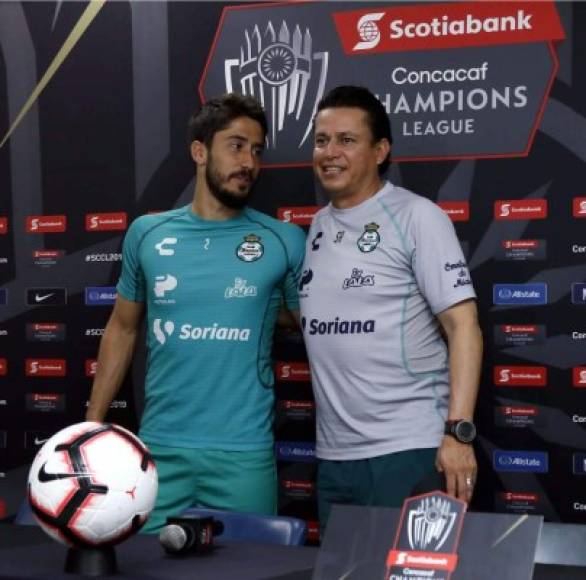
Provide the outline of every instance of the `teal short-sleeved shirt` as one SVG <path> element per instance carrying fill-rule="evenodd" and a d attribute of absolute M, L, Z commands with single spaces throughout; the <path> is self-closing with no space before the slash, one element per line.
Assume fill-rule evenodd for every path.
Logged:
<path fill-rule="evenodd" d="M 117 290 L 126 300 L 146 303 L 148 361 L 145 388 L 145 407 L 139 435 L 148 443 L 178 447 L 236 450 L 257 450 L 272 446 L 273 374 L 270 353 L 275 322 L 282 296 L 290 310 L 298 310 L 297 285 L 304 254 L 305 235 L 302 229 L 248 208 L 234 218 L 224 221 L 206 221 L 195 215 L 189 205 L 179 209 L 138 218 L 132 223 L 124 242 L 122 271 Z"/>

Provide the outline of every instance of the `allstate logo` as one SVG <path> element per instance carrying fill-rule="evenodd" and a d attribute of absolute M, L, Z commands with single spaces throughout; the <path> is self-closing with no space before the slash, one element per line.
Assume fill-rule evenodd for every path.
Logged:
<path fill-rule="evenodd" d="M 369 13 L 362 16 L 357 23 L 357 31 L 361 41 L 356 44 L 353 48 L 353 50 L 364 50 L 374 48 L 379 44 L 381 36 L 377 23 L 384 15 L 384 13 L 379 12 L 377 13 Z"/>
<path fill-rule="evenodd" d="M 512 296 L 512 291 L 509 289 L 500 289 L 498 293 L 498 296 L 502 299 L 510 299 Z"/>
<path fill-rule="evenodd" d="M 225 59 L 224 64 L 224 73 L 226 92 L 238 92 L 245 95 L 260 97 L 268 116 L 269 130 L 267 137 L 268 148 L 276 148 L 278 135 L 286 129 L 287 120 L 304 123 L 301 137 L 296 147 L 301 147 L 311 133 L 314 111 L 324 93 L 328 69 L 329 52 L 313 52 L 313 38 L 308 28 L 303 33 L 297 24 L 290 33 L 290 26 L 283 20 L 277 33 L 271 21 L 269 21 L 263 35 L 257 25 L 250 31 L 244 30 L 244 41 L 239 50 L 240 54 L 239 58 Z"/>

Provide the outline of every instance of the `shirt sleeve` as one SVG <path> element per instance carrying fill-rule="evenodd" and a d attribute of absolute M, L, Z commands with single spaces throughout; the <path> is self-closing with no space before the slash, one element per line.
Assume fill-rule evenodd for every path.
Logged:
<path fill-rule="evenodd" d="M 429 200 L 422 198 L 414 205 L 413 226 L 414 247 L 413 264 L 414 274 L 420 291 L 427 301 L 434 315 L 439 313 L 462 301 L 476 297 L 466 260 L 452 222 L 442 209 Z"/>
<path fill-rule="evenodd" d="M 291 230 L 287 240 L 287 250 L 289 262 L 283 285 L 283 295 L 287 306 L 289 310 L 299 310 L 298 285 L 304 260 L 305 252 L 305 232 L 298 226 L 290 225 Z"/>
<path fill-rule="evenodd" d="M 118 293 L 125 299 L 136 302 L 145 302 L 145 281 L 143 272 L 139 258 L 139 252 L 140 244 L 143 238 L 142 229 L 140 226 L 139 220 L 135 220 L 131 225 L 126 235 L 123 243 L 122 258 L 122 271 L 117 286 Z"/>

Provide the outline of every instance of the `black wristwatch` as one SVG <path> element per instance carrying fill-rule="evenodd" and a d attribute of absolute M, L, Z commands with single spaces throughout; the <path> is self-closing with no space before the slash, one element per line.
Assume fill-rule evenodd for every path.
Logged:
<path fill-rule="evenodd" d="M 473 422 L 462 419 L 456 420 L 447 420 L 445 423 L 444 433 L 452 436 L 461 443 L 472 443 L 476 436 L 476 428 Z"/>

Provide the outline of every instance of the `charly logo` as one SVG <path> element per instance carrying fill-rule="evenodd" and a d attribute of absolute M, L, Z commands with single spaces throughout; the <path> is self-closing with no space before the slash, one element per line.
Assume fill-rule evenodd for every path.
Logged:
<path fill-rule="evenodd" d="M 369 13 L 362 16 L 358 21 L 356 26 L 358 34 L 361 40 L 353 48 L 353 50 L 364 50 L 373 48 L 379 44 L 381 37 L 380 31 L 377 22 L 383 17 L 385 13 L 381 12 Z"/>
<path fill-rule="evenodd" d="M 242 278 L 236 277 L 234 281 L 234 285 L 226 288 L 225 293 L 225 299 L 235 298 L 239 298 L 252 297 L 257 295 L 257 287 L 252 285 L 247 286 L 247 280 Z"/>
<path fill-rule="evenodd" d="M 159 317 L 153 321 L 153 330 L 155 337 L 159 343 L 163 345 L 166 343 L 167 337 L 169 337 L 173 334 L 175 327 L 174 323 L 170 320 L 166 321 L 161 325 L 162 321 Z"/>
<path fill-rule="evenodd" d="M 361 252 L 367 253 L 371 252 L 376 249 L 381 240 L 380 235 L 378 231 L 380 226 L 373 222 L 364 226 L 364 231 L 357 241 L 357 245 Z"/>
<path fill-rule="evenodd" d="M 276 148 L 279 134 L 287 130 L 287 122 L 290 118 L 295 122 L 304 124 L 302 137 L 296 146 L 301 147 L 311 133 L 313 117 L 317 104 L 323 96 L 328 70 L 329 52 L 313 52 L 313 41 L 309 28 L 303 33 L 297 24 L 291 34 L 289 24 L 282 20 L 278 33 L 270 20 L 262 34 L 257 24 L 252 31 L 245 30 L 239 58 L 228 59 L 224 60 L 224 75 L 226 83 L 226 92 L 236 92 L 257 97 L 261 94 L 261 100 L 269 117 L 269 132 L 267 136 L 267 148 Z M 309 83 L 314 75 L 318 77 L 317 82 Z M 315 88 L 311 95 L 310 85 Z"/>
<path fill-rule="evenodd" d="M 244 237 L 244 241 L 237 247 L 236 254 L 239 259 L 246 262 L 252 262 L 261 258 L 264 253 L 264 247 L 261 241 L 261 237 L 254 234 L 250 234 Z"/>
<path fill-rule="evenodd" d="M 318 231 L 315 236 L 311 242 L 312 246 L 312 251 L 316 251 L 319 249 L 320 245 L 319 241 L 323 236 L 323 231 Z"/>
<path fill-rule="evenodd" d="M 177 238 L 173 237 L 165 237 L 165 238 L 156 244 L 155 243 L 155 248 L 161 256 L 172 256 L 175 252 L 174 248 L 167 246 L 174 246 L 178 242 Z"/>
<path fill-rule="evenodd" d="M 342 286 L 344 290 L 351 288 L 355 288 L 367 286 L 374 286 L 375 282 L 374 275 L 370 274 L 363 275 L 363 270 L 355 268 L 353 268 L 351 275 L 349 278 L 344 279 Z"/>
<path fill-rule="evenodd" d="M 452 511 L 450 502 L 440 497 L 424 497 L 416 508 L 409 510 L 408 519 L 408 539 L 411 549 L 418 551 L 439 551 L 450 535 L 458 515 L 457 511 Z"/>

